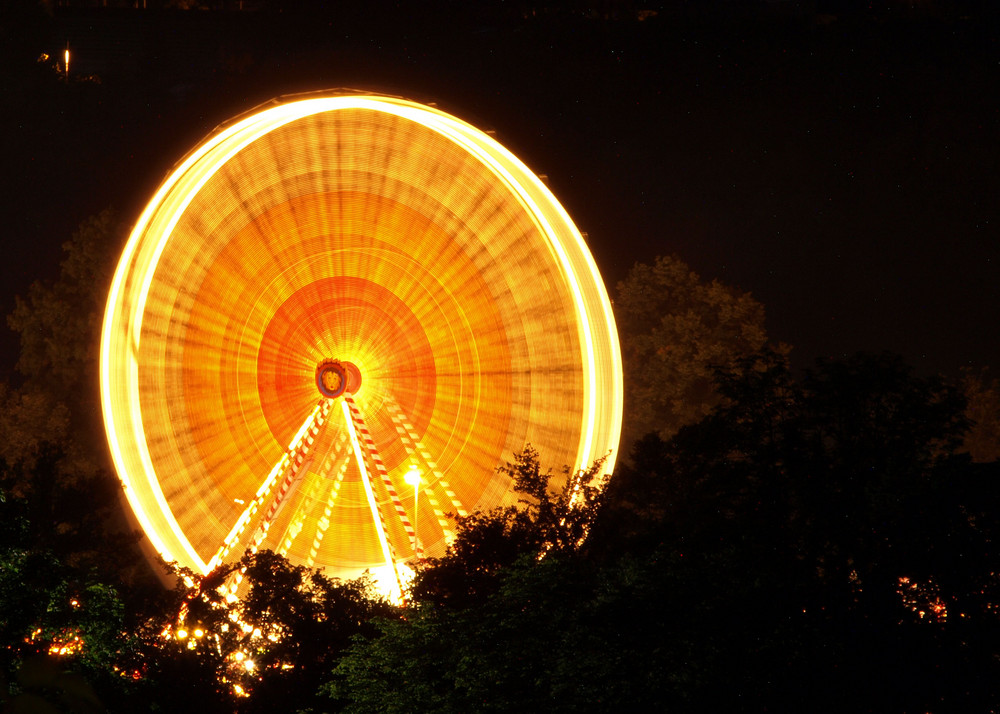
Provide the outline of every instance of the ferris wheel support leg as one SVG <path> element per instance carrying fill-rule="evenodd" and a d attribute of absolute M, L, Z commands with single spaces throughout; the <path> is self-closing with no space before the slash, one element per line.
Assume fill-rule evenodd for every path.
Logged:
<path fill-rule="evenodd" d="M 381 513 L 377 505 L 363 454 L 347 399 L 342 402 L 342 407 L 352 446 L 354 451 L 376 530 L 386 564 L 391 570 L 394 576 L 396 589 L 393 595 L 396 600 L 403 601 L 403 595 L 402 584 L 396 562 L 390 547 Z"/>
<path fill-rule="evenodd" d="M 414 552 L 416 555 L 416 530 L 411 524 L 402 502 L 390 478 L 386 468 L 358 406 L 350 395 L 345 395 L 344 399 L 348 407 L 363 447 L 368 454 L 393 504 L 396 515 L 414 546 Z"/>
<path fill-rule="evenodd" d="M 210 570 L 221 564 L 240 539 L 250 521 L 271 494 L 272 487 L 281 475 L 285 476 L 279 491 L 272 500 L 268 511 L 256 530 L 255 534 L 247 548 L 247 552 L 255 552 L 266 534 L 271 520 L 303 471 L 307 455 L 320 430 L 324 425 L 330 409 L 329 400 L 324 399 L 319 402 L 307 418 L 278 462 L 272 469 L 251 502 L 241 515 L 218 551 L 209 563 Z M 231 575 L 224 586 L 229 595 L 234 597 L 244 574 L 241 568 Z"/>
<path fill-rule="evenodd" d="M 318 520 L 308 557 L 305 563 L 307 567 L 313 567 L 326 532 L 329 527 L 331 518 L 349 463 L 349 458 L 345 458 L 341 463 L 333 482 L 322 517 Z"/>
<path fill-rule="evenodd" d="M 415 457 L 419 456 L 427 465 L 434 477 L 434 481 L 451 503 L 455 513 L 460 516 L 469 515 L 460 500 L 442 473 L 428 450 L 423 444 L 411 422 L 396 402 L 389 397 L 386 401 L 387 410 L 396 427 L 400 440 L 409 453 Z M 447 542 L 451 543 L 455 537 L 453 528 L 440 505 L 432 488 L 427 488 L 425 492 L 439 524 L 443 531 Z"/>
<path fill-rule="evenodd" d="M 336 498 L 349 456 L 343 447 L 347 444 L 347 437 L 341 432 L 333 439 L 326 438 L 329 434 L 322 429 L 316 436 L 316 442 L 313 446 L 315 454 L 310 462 L 319 466 L 313 470 L 320 478 L 310 480 L 309 488 L 304 488 L 306 480 L 306 471 L 303 467 L 295 488 L 303 489 L 304 493 L 292 517 L 288 520 L 281 537 L 272 542 L 279 544 L 276 552 L 285 557 L 295 540 L 302 531 L 308 513 L 326 490 L 325 484 L 336 464 L 340 462 L 339 477 L 335 482 L 331 502 L 327 507 L 328 512 L 332 512 L 332 503 Z M 286 503 L 282 503 L 271 517 L 276 517 Z M 307 566 L 311 567 L 314 557 L 312 556 Z M 322 426 L 327 427 L 328 421 Z M 327 527 L 329 522 L 327 515 Z"/>
<path fill-rule="evenodd" d="M 295 540 L 303 531 L 307 515 L 320 500 L 325 498 L 326 503 L 323 517 L 316 523 L 309 555 L 305 563 L 307 567 L 312 567 L 321 542 L 330 523 L 330 519 L 350 458 L 345 448 L 348 438 L 342 431 L 333 442 L 326 444 L 324 453 L 315 458 L 320 461 L 317 479 L 313 479 L 296 510 L 296 514 L 289 521 L 281 538 L 276 541 L 280 543 L 278 551 L 283 557 L 287 554 Z M 326 485 L 335 469 L 337 474 L 330 486 Z"/>
<path fill-rule="evenodd" d="M 387 400 L 390 416 L 394 423 L 398 438 L 414 464 L 424 463 L 435 478 L 435 483 L 440 483 L 441 475 L 436 469 L 433 462 L 429 462 L 421 457 L 421 453 L 426 451 L 415 444 L 409 435 L 413 430 L 409 431 L 403 421 L 393 410 L 393 404 Z M 454 530 L 439 501 L 434 488 L 428 487 L 423 490 L 426 500 L 430 506 L 437 522 L 444 535 L 446 543 L 452 543 L 455 538 Z M 415 489 L 414 510 L 414 518 L 415 524 L 418 504 L 416 496 L 419 491 L 419 486 Z"/>
<path fill-rule="evenodd" d="M 302 498 L 292 517 L 288 522 L 280 538 L 275 541 L 278 545 L 275 552 L 285 557 L 303 528 L 306 516 L 318 498 L 321 490 L 321 483 L 314 480 L 309 484 L 308 488 L 303 488 L 305 484 L 304 475 L 298 488 L 304 492 Z"/>

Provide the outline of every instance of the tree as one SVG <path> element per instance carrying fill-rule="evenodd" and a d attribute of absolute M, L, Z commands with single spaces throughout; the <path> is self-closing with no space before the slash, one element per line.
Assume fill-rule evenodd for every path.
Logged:
<path fill-rule="evenodd" d="M 979 463 L 995 462 L 1000 459 L 1000 386 L 995 378 L 991 378 L 987 369 L 973 370 L 969 369 L 964 371 L 960 382 L 967 404 L 966 415 L 971 424 L 965 436 L 963 448 L 969 453 L 973 461 Z"/>
<path fill-rule="evenodd" d="M 103 463 L 103 450 L 98 456 L 92 444 L 102 444 L 98 393 L 98 354 L 103 316 L 108 290 L 119 253 L 126 236 L 126 227 L 113 210 L 108 209 L 83 221 L 70 241 L 63 244 L 65 257 L 61 264 L 59 278 L 53 282 L 37 281 L 31 285 L 26 298 L 17 297 L 14 309 L 7 319 L 9 327 L 20 336 L 20 354 L 16 368 L 25 380 L 16 397 L 23 402 L 42 403 L 66 414 L 58 429 L 50 420 L 44 423 L 36 419 L 18 424 L 4 423 L 6 432 L 16 427 L 29 436 L 20 439 L 20 452 L 0 454 L 12 464 L 30 456 L 29 446 L 46 440 L 72 446 L 66 450 L 78 460 L 90 462 L 83 468 L 92 468 Z M 8 448 L 6 438 L 2 448 Z"/>
<path fill-rule="evenodd" d="M 377 595 L 370 578 L 347 581 L 327 578 L 317 571 L 294 565 L 270 550 L 247 554 L 237 563 L 224 566 L 202 577 L 182 570 L 183 581 L 175 594 L 177 621 L 165 628 L 163 620 L 152 631 L 146 651 L 143 678 L 149 689 L 148 697 L 163 711 L 178 711 L 189 701 L 211 702 L 219 710 L 258 712 L 306 710 L 316 704 L 315 694 L 354 635 L 375 633 L 373 619 L 398 617 L 396 608 Z M 239 599 L 229 598 L 221 587 L 239 573 L 242 578 Z"/>
<path fill-rule="evenodd" d="M 821 363 L 797 382 L 777 357 L 765 354 L 718 377 L 720 404 L 704 421 L 681 430 L 669 443 L 650 437 L 639 443 L 633 465 L 619 469 L 608 496 L 610 525 L 631 523 L 623 532 L 600 522 L 592 534 L 592 547 L 606 559 L 616 552 L 648 553 L 669 564 L 675 581 L 667 596 L 673 606 L 692 613 L 698 629 L 673 632 L 671 638 L 692 644 L 688 659 L 702 675 L 690 690 L 702 710 L 726 710 L 752 700 L 762 709 L 907 711 L 925 709 L 983 710 L 996 704 L 999 691 L 985 684 L 996 678 L 996 622 L 990 613 L 997 602 L 995 532 L 988 515 L 1000 494 L 995 472 L 973 468 L 959 449 L 967 423 L 960 394 L 938 377 L 918 378 L 897 356 L 865 355 Z M 655 507 L 633 508 L 616 497 L 615 488 L 628 484 L 650 487 L 643 494 Z M 743 661 L 726 664 L 732 650 L 744 652 Z"/>
<path fill-rule="evenodd" d="M 601 474 L 603 460 L 596 461 L 590 468 L 573 473 L 566 467 L 558 480 L 560 488 L 552 490 L 553 473 L 540 467 L 537 451 L 528 445 L 509 462 L 505 462 L 498 470 L 512 479 L 514 490 L 521 495 L 519 507 L 505 507 L 456 519 L 457 537 L 442 558 L 426 560 L 418 569 L 411 591 L 414 600 L 459 607 L 482 601 L 497 591 L 501 571 L 524 557 L 536 559 L 544 555 L 573 552 L 581 545 L 598 513 L 607 476 Z"/>
<path fill-rule="evenodd" d="M 588 546 L 594 551 L 612 554 L 625 551 L 645 553 L 667 540 L 683 537 L 687 543 L 696 544 L 702 538 L 713 545 L 731 536 L 742 538 L 742 534 L 732 532 L 732 514 L 745 512 L 748 501 L 761 503 L 751 511 L 760 513 L 762 534 L 781 523 L 764 510 L 771 502 L 756 489 L 767 488 L 779 496 L 787 491 L 782 486 L 787 474 L 780 464 L 786 439 L 793 438 L 788 428 L 795 421 L 799 393 L 784 355 L 768 349 L 736 360 L 729 368 L 719 368 L 714 378 L 718 392 L 718 402 L 711 414 L 699 423 L 683 427 L 670 441 L 653 432 L 636 442 L 630 462 L 620 463 L 607 488 L 604 505 Z"/>
<path fill-rule="evenodd" d="M 138 535 L 131 532 L 120 502 L 120 485 L 111 471 L 106 451 L 98 394 L 98 353 L 104 306 L 117 256 L 126 236 L 126 227 L 111 209 L 83 221 L 71 239 L 62 246 L 65 256 L 56 281 L 33 283 L 24 299 L 19 297 L 7 323 L 20 337 L 19 386 L 0 385 L 0 458 L 6 463 L 2 483 L 10 494 L 27 499 L 33 509 L 29 520 L 35 537 L 64 561 L 103 572 L 105 582 L 120 579 L 153 581 L 153 574 L 137 549 Z"/>
<path fill-rule="evenodd" d="M 994 510 L 1000 507 L 1000 480 L 995 467 L 976 466 L 959 450 L 966 424 L 961 395 L 941 379 L 917 377 L 898 357 L 868 354 L 819 364 L 798 381 L 782 355 L 764 351 L 741 360 L 715 377 L 720 401 L 704 420 L 681 429 L 669 442 L 649 434 L 604 491 L 583 541 L 563 540 L 572 547 L 544 549 L 543 527 L 530 530 L 548 507 L 537 508 L 548 495 L 537 490 L 545 475 L 529 458 L 514 462 L 526 500 L 519 514 L 469 521 L 446 558 L 430 562 L 417 581 L 445 586 L 417 592 L 405 618 L 381 624 L 378 636 L 358 640 L 338 663 L 326 691 L 345 703 L 345 711 L 711 711 L 987 711 L 1000 703 L 997 606 L 1000 589 Z M 472 593 L 453 589 L 466 573 L 477 585 Z"/>
<path fill-rule="evenodd" d="M 707 284 L 677 257 L 657 257 L 653 264 L 636 264 L 625 280 L 618 284 L 614 308 L 622 345 L 626 393 L 625 411 L 627 417 L 622 443 L 627 451 L 635 439 L 653 430 L 666 440 L 684 426 L 701 421 L 719 401 L 713 378 L 717 367 L 731 368 L 738 358 L 754 353 L 767 343 L 763 306 L 750 295 L 714 280 Z"/>
<path fill-rule="evenodd" d="M 1 694 L 11 697 L 10 711 L 50 711 L 29 708 L 50 701 L 71 708 L 52 711 L 99 711 L 98 700 L 110 705 L 123 702 L 133 688 L 130 673 L 140 645 L 134 634 L 137 624 L 143 620 L 144 612 L 127 612 L 118 590 L 100 581 L 91 569 L 61 560 L 45 542 L 38 539 L 28 517 L 33 512 L 31 501 L 0 493 L 0 619 L 0 679 L 10 684 Z"/>
<path fill-rule="evenodd" d="M 59 658 L 52 655 L 36 655 L 23 662 L 16 674 L 17 693 L 11 694 L 5 686 L 0 686 L 0 702 L 4 702 L 3 711 L 12 714 L 53 714 L 65 711 L 81 714 L 97 714 L 105 710 L 90 684 L 78 673 L 65 671 Z"/>

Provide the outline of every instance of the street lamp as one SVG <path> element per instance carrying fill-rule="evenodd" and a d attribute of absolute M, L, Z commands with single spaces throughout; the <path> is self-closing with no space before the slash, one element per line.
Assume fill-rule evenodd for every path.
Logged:
<path fill-rule="evenodd" d="M 418 518 L 418 503 L 419 487 L 421 480 L 420 472 L 414 464 L 403 477 L 406 483 L 413 486 L 414 490 L 414 505 L 413 516 L 414 538 L 414 552 L 416 557 L 420 558 L 418 532 L 417 528 Z"/>

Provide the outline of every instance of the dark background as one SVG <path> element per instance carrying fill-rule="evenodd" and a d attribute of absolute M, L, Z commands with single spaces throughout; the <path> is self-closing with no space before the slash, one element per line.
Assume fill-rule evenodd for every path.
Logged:
<path fill-rule="evenodd" d="M 749 291 L 767 307 L 769 335 L 793 345 L 793 363 L 801 368 L 820 356 L 838 356 L 862 350 L 899 352 L 922 373 L 1000 364 L 1000 223 L 997 215 L 1000 166 L 1000 54 L 997 47 L 997 12 L 986 2 L 752 2 L 451 2 L 261 2 L 205 3 L 204 9 L 182 9 L 195 3 L 150 3 L 147 9 L 12 0 L 0 14 L 4 96 L 0 108 L 2 162 L 0 305 L 6 314 L 34 279 L 57 276 L 62 245 L 82 219 L 112 205 L 131 223 L 170 167 L 217 125 L 276 96 L 344 86 L 427 100 L 495 135 L 547 181 L 587 237 L 611 293 L 633 263 L 674 252 L 701 274 Z M 15 336 L 4 328 L 0 337 L 0 376 L 9 376 L 17 354 Z M 69 82 L 52 64 L 70 46 Z"/>

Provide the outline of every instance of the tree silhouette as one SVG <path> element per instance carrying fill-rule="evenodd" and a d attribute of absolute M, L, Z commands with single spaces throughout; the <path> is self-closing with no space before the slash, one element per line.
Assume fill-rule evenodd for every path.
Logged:
<path fill-rule="evenodd" d="M 544 555 L 574 552 L 583 541 L 598 514 L 607 477 L 601 474 L 603 459 L 587 469 L 573 474 L 566 468 L 556 481 L 562 485 L 555 491 L 550 487 L 554 474 L 540 467 L 537 452 L 529 445 L 498 469 L 511 478 L 514 489 L 521 495 L 520 507 L 502 507 L 456 519 L 457 538 L 442 558 L 426 560 L 418 569 L 411 591 L 414 599 L 455 607 L 483 601 L 500 588 L 499 576 L 502 570 L 523 558 L 536 559 Z"/>
<path fill-rule="evenodd" d="M 634 440 L 653 430 L 666 440 L 685 425 L 696 423 L 706 416 L 719 400 L 714 383 L 715 368 L 731 368 L 739 358 L 754 353 L 767 343 L 764 321 L 764 307 L 751 296 L 716 280 L 706 283 L 676 256 L 660 256 L 651 264 L 637 264 L 617 287 L 614 309 L 622 344 L 626 390 L 626 420 L 622 444 L 628 450 Z"/>
<path fill-rule="evenodd" d="M 994 462 L 1000 459 L 1000 384 L 991 376 L 986 368 L 978 370 L 967 369 L 962 372 L 961 384 L 967 404 L 966 415 L 970 422 L 970 427 L 965 436 L 963 447 L 975 462 L 982 463 Z"/>
<path fill-rule="evenodd" d="M 175 597 L 174 623 L 160 619 L 159 630 L 151 629 L 144 658 L 148 668 L 143 677 L 150 695 L 164 711 L 177 711 L 191 701 L 210 702 L 221 711 L 258 712 L 306 710 L 316 704 L 315 694 L 354 635 L 375 633 L 374 619 L 398 617 L 397 609 L 377 595 L 369 578 L 347 581 L 326 578 L 318 571 L 290 564 L 285 558 L 270 551 L 259 551 L 203 576 L 181 572 L 189 584 L 179 584 Z M 238 572 L 242 578 L 238 599 L 227 598 L 228 589 L 219 589 Z M 183 687 L 174 688 L 178 679 L 186 680 Z"/>
<path fill-rule="evenodd" d="M 967 423 L 960 393 L 939 379 L 917 377 L 898 357 L 868 354 L 822 363 L 799 380 L 793 378 L 782 355 L 764 350 L 716 376 L 720 401 L 708 416 L 665 442 L 654 434 L 643 439 L 609 484 L 582 541 L 572 548 L 537 550 L 544 537 L 536 504 L 539 469 L 526 460 L 525 509 L 469 522 L 446 559 L 430 563 L 419 579 L 440 586 L 418 590 L 405 619 L 383 624 L 378 636 L 357 642 L 340 661 L 326 690 L 346 703 L 346 711 L 620 711 L 857 711 L 986 710 L 997 703 L 997 571 L 992 510 L 999 505 L 1000 483 L 994 469 L 976 466 L 959 449 Z M 472 593 L 460 590 L 462 581 L 477 583 Z"/>

